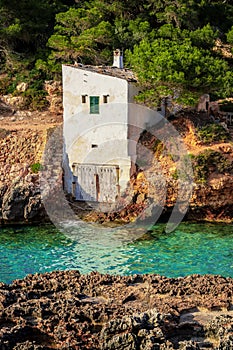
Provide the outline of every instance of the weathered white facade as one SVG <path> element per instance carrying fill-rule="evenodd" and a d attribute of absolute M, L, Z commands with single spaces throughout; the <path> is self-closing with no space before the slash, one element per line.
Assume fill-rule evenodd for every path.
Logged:
<path fill-rule="evenodd" d="M 153 117 L 149 111 L 147 115 L 139 108 L 137 112 L 133 99 L 138 90 L 135 84 L 135 80 L 131 71 L 113 67 L 73 66 L 63 65 L 63 94 L 64 116 L 64 183 L 66 191 L 73 194 L 77 200 L 90 200 L 104 202 L 114 202 L 116 198 L 125 188 L 132 172 L 132 165 L 136 160 L 136 143 L 143 128 L 150 123 Z"/>

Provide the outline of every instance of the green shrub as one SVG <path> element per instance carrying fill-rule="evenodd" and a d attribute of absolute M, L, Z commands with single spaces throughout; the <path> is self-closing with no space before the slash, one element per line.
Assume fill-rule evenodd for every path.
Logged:
<path fill-rule="evenodd" d="M 177 169 L 175 169 L 175 170 L 171 175 L 174 180 L 178 180 L 179 177 Z"/>
<path fill-rule="evenodd" d="M 156 158 L 158 158 L 162 153 L 164 149 L 164 145 L 161 140 L 157 139 L 156 139 L 153 145 L 152 150 L 154 153 Z"/>
<path fill-rule="evenodd" d="M 39 111 L 43 110 L 48 107 L 49 103 L 46 98 L 47 93 L 43 90 L 37 90 L 34 86 L 30 87 L 23 93 L 24 98 L 24 102 L 21 108 L 28 108 L 34 110 L 39 110 Z"/>
<path fill-rule="evenodd" d="M 23 96 L 23 102 L 19 107 L 23 109 L 42 110 L 46 109 L 50 103 L 46 100 L 47 93 L 44 89 L 44 82 L 47 78 L 46 74 L 42 70 L 35 68 L 31 69 L 32 63 L 28 62 L 24 62 L 25 67 L 21 66 L 22 70 L 15 73 L 9 72 L 0 82 L 0 93 L 5 94 L 13 94 L 13 96 Z M 27 89 L 23 92 L 17 91 L 16 86 L 23 82 L 27 83 Z"/>
<path fill-rule="evenodd" d="M 196 156 L 192 158 L 194 173 L 194 177 L 197 182 L 201 182 L 205 183 L 207 180 L 210 173 L 216 172 L 222 174 L 229 173 L 233 173 L 233 164 L 227 159 L 219 152 L 208 149 Z"/>
<path fill-rule="evenodd" d="M 41 164 L 39 163 L 33 163 L 35 164 L 31 164 L 30 167 L 32 172 L 34 173 L 38 173 L 42 168 Z"/>
<path fill-rule="evenodd" d="M 214 124 L 209 124 L 202 127 L 197 130 L 197 136 L 200 141 L 204 144 L 207 144 L 213 142 L 221 142 L 225 141 L 229 138 L 229 134 L 225 128 L 221 125 L 212 123 Z"/>
<path fill-rule="evenodd" d="M 16 86 L 12 87 L 12 86 L 14 82 L 12 84 L 12 79 L 7 75 L 3 77 L 0 80 L 0 94 L 4 95 L 11 92 L 9 92 L 10 88 L 13 92 Z"/>

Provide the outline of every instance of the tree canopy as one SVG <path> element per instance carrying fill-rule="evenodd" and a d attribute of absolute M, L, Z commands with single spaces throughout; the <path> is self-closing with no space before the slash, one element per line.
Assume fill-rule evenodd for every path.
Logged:
<path fill-rule="evenodd" d="M 125 62 L 129 68 L 133 69 L 137 75 L 143 91 L 140 99 L 146 102 L 155 103 L 159 98 L 169 95 L 174 97 L 179 96 L 180 102 L 188 105 L 193 104 L 196 98 L 204 92 L 211 93 L 214 98 L 232 96 L 233 83 L 232 66 L 233 61 L 232 54 L 224 55 L 224 46 L 231 53 L 233 45 L 233 6 L 231 1 L 209 0 L 68 0 L 29 0 L 13 1 L 0 0 L 0 69 L 16 81 L 24 79 L 33 80 L 33 75 L 40 80 L 48 78 L 58 77 L 61 70 L 61 63 L 72 63 L 76 61 L 88 64 L 112 64 L 112 50 L 118 48 L 125 51 Z M 216 39 L 220 42 L 223 49 L 216 49 Z M 5 84 L 6 88 L 14 90 L 12 84 Z M 0 92 L 4 86 L 0 84 Z"/>
<path fill-rule="evenodd" d="M 214 43 L 219 33 L 213 31 L 209 24 L 200 29 L 193 31 L 185 30 L 181 31 L 179 28 L 175 28 L 170 23 L 161 27 L 155 34 L 153 39 L 146 39 L 135 45 L 133 51 L 127 50 L 127 58 L 128 62 L 137 73 L 140 81 L 145 87 L 145 92 L 141 97 L 146 100 L 150 98 L 153 103 L 153 96 L 156 103 L 156 97 L 164 97 L 168 95 L 175 97 L 178 94 L 178 101 L 186 105 L 194 104 L 197 97 L 206 92 L 210 93 L 213 97 L 218 96 L 225 97 L 230 96 L 233 92 L 233 76 L 229 62 L 213 52 Z"/>

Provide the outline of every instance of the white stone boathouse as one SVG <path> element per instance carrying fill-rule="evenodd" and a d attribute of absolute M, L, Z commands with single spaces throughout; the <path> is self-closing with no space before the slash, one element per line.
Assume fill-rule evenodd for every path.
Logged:
<path fill-rule="evenodd" d="M 77 200 L 114 203 L 117 198 L 126 187 L 131 175 L 135 171 L 136 153 L 136 145 L 141 132 L 153 119 L 153 114 L 149 112 L 145 114 L 143 108 L 134 103 L 134 97 L 138 92 L 136 80 L 131 70 L 123 69 L 123 59 L 120 50 L 114 50 L 113 66 L 109 67 L 103 66 L 94 66 L 78 64 L 72 65 L 63 65 L 62 70 L 63 77 L 64 137 L 64 189 Z"/>

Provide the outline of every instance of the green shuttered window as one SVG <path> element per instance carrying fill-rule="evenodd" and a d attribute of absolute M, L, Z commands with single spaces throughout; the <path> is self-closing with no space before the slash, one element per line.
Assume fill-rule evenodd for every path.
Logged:
<path fill-rule="evenodd" d="M 99 96 L 90 96 L 90 114 L 99 114 Z"/>

